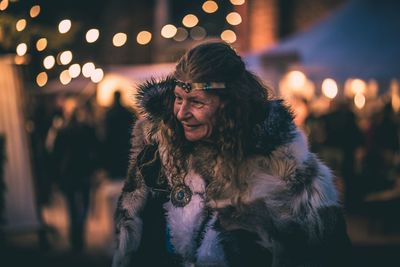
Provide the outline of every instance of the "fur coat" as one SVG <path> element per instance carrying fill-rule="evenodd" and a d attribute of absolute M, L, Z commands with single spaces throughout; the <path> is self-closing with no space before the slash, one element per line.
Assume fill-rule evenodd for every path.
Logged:
<path fill-rule="evenodd" d="M 233 204 L 229 188 L 217 199 L 206 198 L 206 190 L 210 175 L 208 148 L 198 145 L 188 159 L 189 169 L 184 182 L 192 191 L 191 200 L 185 207 L 174 206 L 170 199 L 170 189 L 173 185 L 171 175 L 165 168 L 163 152 L 168 144 L 164 141 L 159 133 L 164 117 L 168 115 L 168 106 L 173 100 L 171 84 L 168 80 L 157 83 L 153 81 L 141 86 L 138 99 L 145 116 L 137 122 L 133 130 L 131 158 L 126 181 L 118 203 L 115 219 L 117 238 L 117 246 L 113 260 L 113 267 L 132 266 L 343 266 L 345 257 L 349 250 L 350 244 L 346 231 L 346 227 L 331 172 L 308 148 L 306 137 L 293 123 L 291 112 L 280 101 L 274 100 L 266 101 L 267 109 L 264 120 L 254 131 L 257 151 L 244 160 L 238 167 L 240 173 L 246 181 L 247 187 L 241 198 L 240 206 Z M 159 179 L 162 173 L 167 179 Z"/>

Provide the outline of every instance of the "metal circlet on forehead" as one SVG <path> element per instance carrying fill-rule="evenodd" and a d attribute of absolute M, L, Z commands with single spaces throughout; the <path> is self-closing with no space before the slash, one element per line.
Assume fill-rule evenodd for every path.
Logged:
<path fill-rule="evenodd" d="M 189 83 L 185 82 L 175 79 L 175 81 L 176 85 L 180 87 L 187 93 L 189 93 L 194 90 L 203 90 L 205 91 L 219 89 L 224 89 L 226 88 L 225 83 L 221 82 L 209 82 L 199 83 L 197 82 L 193 83 Z"/>

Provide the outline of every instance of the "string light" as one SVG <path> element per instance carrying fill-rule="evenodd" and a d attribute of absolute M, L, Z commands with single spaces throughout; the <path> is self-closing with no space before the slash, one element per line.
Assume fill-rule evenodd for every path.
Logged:
<path fill-rule="evenodd" d="M 41 9 L 39 5 L 36 5 L 31 8 L 29 14 L 30 12 L 30 17 L 33 18 L 37 17 L 40 13 Z"/>
<path fill-rule="evenodd" d="M 70 63 L 72 60 L 73 56 L 71 51 L 63 51 L 60 55 L 60 61 L 62 65 L 66 65 Z"/>
<path fill-rule="evenodd" d="M 97 41 L 98 37 L 99 39 L 99 34 L 100 34 L 98 29 L 91 29 L 87 31 L 86 36 L 86 40 L 88 43 L 92 43 L 96 41 Z"/>
<path fill-rule="evenodd" d="M 71 28 L 72 25 L 71 20 L 67 19 L 63 20 L 59 23 L 58 29 L 61 34 L 67 33 Z"/>
<path fill-rule="evenodd" d="M 64 85 L 66 85 L 70 83 L 72 79 L 70 75 L 69 76 L 69 71 L 67 70 L 63 70 L 60 74 L 59 78 L 61 83 Z"/>
<path fill-rule="evenodd" d="M 36 43 L 36 49 L 39 51 L 43 51 L 47 46 L 47 39 L 45 38 L 40 38 Z"/>
<path fill-rule="evenodd" d="M 92 82 L 96 83 L 100 82 L 103 78 L 104 77 L 104 73 L 102 69 L 100 68 L 98 68 L 94 70 L 93 71 L 90 77 L 90 78 Z"/>
<path fill-rule="evenodd" d="M 42 87 L 47 84 L 48 78 L 48 76 L 46 72 L 42 72 L 38 74 L 36 78 L 36 82 L 39 87 Z"/>
<path fill-rule="evenodd" d="M 191 28 L 197 25 L 199 21 L 197 17 L 196 16 L 192 14 L 189 14 L 187 15 L 183 18 L 182 23 L 183 25 L 189 28 Z"/>
<path fill-rule="evenodd" d="M 93 74 L 91 73 L 95 70 L 95 66 L 93 62 L 89 62 L 85 63 L 82 67 L 82 73 L 84 77 L 88 78 Z"/>
<path fill-rule="evenodd" d="M 21 31 L 23 31 L 26 27 L 26 25 L 27 23 L 25 19 L 21 19 L 17 21 L 16 26 L 16 30 L 20 32 Z"/>
<path fill-rule="evenodd" d="M 234 32 L 231 30 L 226 30 L 221 33 L 221 39 L 228 43 L 233 43 L 235 42 L 237 38 L 235 32 Z"/>
<path fill-rule="evenodd" d="M 234 5 L 243 5 L 245 2 L 245 0 L 230 0 L 230 2 Z"/>
<path fill-rule="evenodd" d="M 203 3 L 202 8 L 204 12 L 209 13 L 213 13 L 217 11 L 218 9 L 218 4 L 214 1 L 207 1 Z"/>
<path fill-rule="evenodd" d="M 124 33 L 120 32 L 120 33 L 115 34 L 113 38 L 113 45 L 116 47 L 120 47 L 124 45 L 126 43 L 127 39 L 127 35 Z"/>
<path fill-rule="evenodd" d="M 48 56 L 46 56 L 43 61 L 43 65 L 46 69 L 50 69 L 54 67 L 55 63 L 55 59 L 54 56 L 50 55 Z"/>
<path fill-rule="evenodd" d="M 68 68 L 69 74 L 71 77 L 71 78 L 75 78 L 79 76 L 81 71 L 81 68 L 79 64 L 75 63 L 76 64 L 73 64 Z"/>
<path fill-rule="evenodd" d="M 177 27 L 177 32 L 175 36 L 173 37 L 175 41 L 181 42 L 182 41 L 186 40 L 188 36 L 188 32 L 185 28 L 179 27 L 178 29 Z"/>
<path fill-rule="evenodd" d="M 18 56 L 22 56 L 26 54 L 27 50 L 27 44 L 25 43 L 20 43 L 16 48 L 16 52 Z"/>
<path fill-rule="evenodd" d="M 232 12 L 230 13 L 226 16 L 226 20 L 229 24 L 233 25 L 237 25 L 241 23 L 242 21 L 242 19 L 239 13 L 235 12 Z"/>
<path fill-rule="evenodd" d="M 168 24 L 164 26 L 163 27 L 161 31 L 161 35 L 165 38 L 170 38 L 174 37 L 177 32 L 177 28 L 173 25 L 172 24 Z"/>
<path fill-rule="evenodd" d="M 205 38 L 207 34 L 206 30 L 203 27 L 197 26 L 190 30 L 190 35 L 193 40 L 201 40 Z"/>
<path fill-rule="evenodd" d="M 151 40 L 152 38 L 152 34 L 148 31 L 143 31 L 139 32 L 136 39 L 139 44 L 144 45 L 148 44 Z"/>
<path fill-rule="evenodd" d="M 9 5 L 9 1 L 7 0 L 4 0 L 0 1 L 0 10 L 3 11 L 6 9 L 7 9 L 8 5 Z"/>

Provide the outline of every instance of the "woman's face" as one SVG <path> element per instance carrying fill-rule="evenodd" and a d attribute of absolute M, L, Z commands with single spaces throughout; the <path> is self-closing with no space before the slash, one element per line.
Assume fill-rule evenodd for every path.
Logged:
<path fill-rule="evenodd" d="M 197 90 L 187 93 L 180 87 L 176 86 L 175 91 L 174 114 L 180 122 L 182 124 L 185 136 L 188 141 L 197 141 L 209 137 L 213 130 L 217 115 L 216 113 L 221 104 L 221 101 L 219 97 L 215 95 L 207 93 L 201 90 Z"/>

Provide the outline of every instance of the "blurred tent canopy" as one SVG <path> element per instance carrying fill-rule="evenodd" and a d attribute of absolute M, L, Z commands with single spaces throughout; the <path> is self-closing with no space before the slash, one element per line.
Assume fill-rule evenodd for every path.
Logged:
<path fill-rule="evenodd" d="M 247 65 L 256 72 L 272 72 L 272 79 L 294 66 L 303 71 L 313 82 L 320 82 L 326 78 L 333 78 L 337 81 L 342 83 L 349 78 L 374 79 L 383 84 L 388 84 L 391 79 L 400 78 L 400 18 L 399 14 L 400 6 L 400 1 L 392 0 L 351 0 L 318 24 L 304 32 L 299 33 L 284 40 L 275 46 L 260 52 L 246 56 Z"/>

